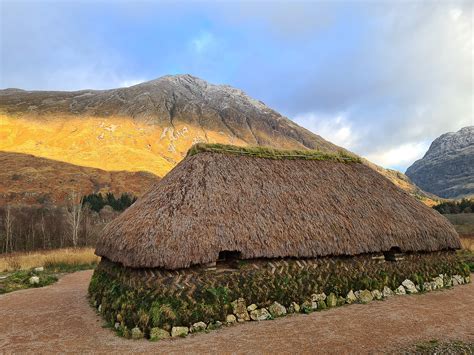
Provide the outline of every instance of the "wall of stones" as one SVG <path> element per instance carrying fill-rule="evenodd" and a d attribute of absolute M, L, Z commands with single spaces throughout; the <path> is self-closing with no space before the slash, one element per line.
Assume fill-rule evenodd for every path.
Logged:
<path fill-rule="evenodd" d="M 332 257 L 313 259 L 242 260 L 231 269 L 226 263 L 213 268 L 197 267 L 174 271 L 155 269 L 129 269 L 103 259 L 95 271 L 89 289 L 91 301 L 103 315 L 109 324 L 114 325 L 120 334 L 132 337 L 132 329 L 147 337 L 158 329 L 167 332 L 182 326 L 187 327 L 200 323 L 207 325 L 218 324 L 233 315 L 243 321 L 253 310 L 255 318 L 267 316 L 265 310 L 281 306 L 290 310 L 309 312 L 318 308 L 325 308 L 330 302 L 336 304 L 352 303 L 349 298 L 354 297 L 353 303 L 364 299 L 363 290 L 368 291 L 374 298 L 388 291 L 406 287 L 401 286 L 407 279 L 411 280 L 415 291 L 437 288 L 435 278 L 441 275 L 447 280 L 454 276 L 469 277 L 469 269 L 459 260 L 454 252 L 443 251 L 434 253 L 415 253 L 406 255 L 400 261 L 385 261 L 380 256 L 366 255 L 351 257 Z M 245 314 L 247 304 L 253 308 Z M 326 295 L 331 295 L 331 301 L 326 299 Z M 239 311 L 245 315 L 239 318 Z"/>

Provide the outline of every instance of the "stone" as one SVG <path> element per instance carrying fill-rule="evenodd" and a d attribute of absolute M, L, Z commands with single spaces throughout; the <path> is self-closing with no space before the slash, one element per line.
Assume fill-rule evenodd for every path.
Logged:
<path fill-rule="evenodd" d="M 337 298 L 335 294 L 334 293 L 330 293 L 327 297 L 326 301 L 327 307 L 332 308 L 337 306 Z"/>
<path fill-rule="evenodd" d="M 163 339 L 170 338 L 171 336 L 169 332 L 165 330 L 160 328 L 155 327 L 150 329 L 150 340 L 153 341 L 157 341 Z"/>
<path fill-rule="evenodd" d="M 268 309 L 271 315 L 276 318 L 276 317 L 280 317 L 286 315 L 287 313 L 287 311 L 285 307 L 279 303 L 277 302 L 275 302 L 271 305 L 270 305 L 269 309 Z"/>
<path fill-rule="evenodd" d="M 234 314 L 230 314 L 226 316 L 226 323 L 228 324 L 232 324 L 236 322 L 237 320 L 237 319 Z"/>
<path fill-rule="evenodd" d="M 398 295 L 404 295 L 406 294 L 406 290 L 405 290 L 404 286 L 400 285 L 395 291 L 395 294 Z"/>
<path fill-rule="evenodd" d="M 40 280 L 38 276 L 33 276 L 29 278 L 29 283 L 32 285 L 36 285 L 40 283 Z"/>
<path fill-rule="evenodd" d="M 354 290 L 350 290 L 346 297 L 346 303 L 351 304 L 357 302 L 357 298 L 353 291 Z"/>
<path fill-rule="evenodd" d="M 326 300 L 326 296 L 325 293 L 321 293 L 319 294 L 312 294 L 311 296 L 311 300 L 314 302 L 324 301 Z"/>
<path fill-rule="evenodd" d="M 247 307 L 247 311 L 250 312 L 257 309 L 258 308 L 256 304 L 252 304 Z"/>
<path fill-rule="evenodd" d="M 101 303 L 98 307 L 98 311 L 99 313 L 102 311 L 102 307 Z"/>
<path fill-rule="evenodd" d="M 123 317 L 119 312 L 116 317 L 116 318 L 118 322 L 122 322 L 123 321 Z"/>
<path fill-rule="evenodd" d="M 301 306 L 301 308 L 302 312 L 307 314 L 312 312 L 313 311 L 317 309 L 317 303 L 315 302 L 308 301 L 304 301 Z"/>
<path fill-rule="evenodd" d="M 326 309 L 327 307 L 326 303 L 324 302 L 326 301 L 321 301 L 323 300 L 317 302 L 317 308 L 321 310 Z"/>
<path fill-rule="evenodd" d="M 372 293 L 373 298 L 377 300 L 381 300 L 383 297 L 382 292 L 381 292 L 378 290 L 374 290 L 370 293 Z"/>
<path fill-rule="evenodd" d="M 248 321 L 250 320 L 249 313 L 248 313 L 245 300 L 243 298 L 239 298 L 231 303 L 232 309 L 233 307 L 233 312 L 236 316 L 238 321 L 241 322 Z"/>
<path fill-rule="evenodd" d="M 462 276 L 458 275 L 454 275 L 452 278 L 452 281 L 454 286 L 459 285 L 465 284 L 464 283 L 464 278 Z"/>
<path fill-rule="evenodd" d="M 465 283 L 470 283 L 471 282 L 470 277 L 471 276 L 466 276 L 465 279 Z"/>
<path fill-rule="evenodd" d="M 120 327 L 120 323 L 119 322 L 115 322 L 114 327 L 117 331 Z"/>
<path fill-rule="evenodd" d="M 193 324 L 192 325 L 190 328 L 190 332 L 193 333 L 204 331 L 207 327 L 207 324 L 201 321 Z"/>
<path fill-rule="evenodd" d="M 355 294 L 359 302 L 364 303 L 368 303 L 372 301 L 373 300 L 373 296 L 371 292 L 368 290 L 363 290 L 359 291 L 355 291 L 357 292 Z"/>
<path fill-rule="evenodd" d="M 295 302 L 292 302 L 288 308 L 288 312 L 291 313 L 299 313 L 301 309 L 301 308 L 299 304 Z"/>
<path fill-rule="evenodd" d="M 172 327 L 171 332 L 171 337 L 186 337 L 189 332 L 189 331 L 188 327 L 178 326 L 174 326 L 176 327 Z"/>
<path fill-rule="evenodd" d="M 343 306 L 345 304 L 346 300 L 344 297 L 340 296 L 339 296 L 337 300 L 337 306 Z"/>
<path fill-rule="evenodd" d="M 383 297 L 387 298 L 393 296 L 394 294 L 392 290 L 387 286 L 384 286 L 382 293 Z"/>
<path fill-rule="evenodd" d="M 425 291 L 427 292 L 432 291 L 432 283 L 430 282 L 424 282 L 423 285 L 424 292 Z"/>
<path fill-rule="evenodd" d="M 255 321 L 259 321 L 271 319 L 272 316 L 271 315 L 266 308 L 262 308 L 260 309 L 252 310 L 250 313 L 250 318 Z"/>
<path fill-rule="evenodd" d="M 44 267 L 36 267 L 35 269 L 34 267 L 34 272 L 38 272 L 36 273 L 43 272 L 44 271 Z"/>
<path fill-rule="evenodd" d="M 136 327 L 132 329 L 131 330 L 131 338 L 135 340 L 137 340 L 143 338 L 143 332 L 139 329 L 141 328 Z"/>
<path fill-rule="evenodd" d="M 441 276 L 435 277 L 433 280 L 433 281 L 435 284 L 435 288 L 432 289 L 439 289 L 444 287 L 444 283 L 442 275 Z"/>
<path fill-rule="evenodd" d="M 411 294 L 418 293 L 418 291 L 415 285 L 411 280 L 407 279 L 403 281 L 402 284 L 406 290 L 407 292 L 407 293 Z"/>
<path fill-rule="evenodd" d="M 451 287 L 453 286 L 452 282 L 452 278 L 447 276 L 448 275 L 444 275 L 443 282 L 444 280 L 444 286 L 447 287 Z"/>
<path fill-rule="evenodd" d="M 218 321 L 217 321 L 213 323 L 209 323 L 207 327 L 208 330 L 214 330 L 222 327 L 222 322 Z"/>

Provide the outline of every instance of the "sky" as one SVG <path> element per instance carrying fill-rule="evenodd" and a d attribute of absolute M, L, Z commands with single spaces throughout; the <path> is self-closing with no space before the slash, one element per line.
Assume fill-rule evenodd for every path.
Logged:
<path fill-rule="evenodd" d="M 0 0 L 0 88 L 13 87 L 34 90 L 60 90 L 103 89 L 128 86 L 169 74 L 192 74 L 213 83 L 234 85 L 310 130 L 383 166 L 403 171 L 426 152 L 432 140 L 440 135 L 474 124 L 474 11 L 472 1 L 340 1 L 326 2 L 270 1 L 250 2 L 145 1 L 105 0 L 44 1 Z"/>

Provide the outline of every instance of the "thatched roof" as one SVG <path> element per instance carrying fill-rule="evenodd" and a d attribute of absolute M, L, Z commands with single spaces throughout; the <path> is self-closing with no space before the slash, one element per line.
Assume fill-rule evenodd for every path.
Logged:
<path fill-rule="evenodd" d="M 96 250 L 97 254 L 130 267 L 158 267 L 176 269 L 215 261 L 220 251 L 239 251 L 242 258 L 312 257 L 332 255 L 354 255 L 363 253 L 387 251 L 396 246 L 403 251 L 433 251 L 461 247 L 458 235 L 450 223 L 441 215 L 410 196 L 374 170 L 343 154 L 331 156 L 313 152 L 314 159 L 307 158 L 311 153 L 260 150 L 261 156 L 248 150 L 240 154 L 241 148 L 232 147 L 200 146 L 192 149 L 190 154 L 139 200 L 105 228 Z M 298 155 L 306 155 L 304 159 L 294 159 Z"/>

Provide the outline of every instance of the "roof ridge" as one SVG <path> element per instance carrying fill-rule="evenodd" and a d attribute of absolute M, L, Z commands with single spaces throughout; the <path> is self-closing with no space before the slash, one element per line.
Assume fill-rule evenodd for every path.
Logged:
<path fill-rule="evenodd" d="M 335 153 L 331 153 L 318 150 L 299 150 L 295 149 L 291 150 L 277 149 L 271 147 L 257 146 L 239 146 L 215 143 L 196 143 L 187 151 L 187 157 L 206 152 L 238 155 L 269 159 L 310 160 L 325 160 L 346 163 L 362 163 L 361 158 L 342 150 Z"/>

